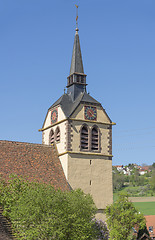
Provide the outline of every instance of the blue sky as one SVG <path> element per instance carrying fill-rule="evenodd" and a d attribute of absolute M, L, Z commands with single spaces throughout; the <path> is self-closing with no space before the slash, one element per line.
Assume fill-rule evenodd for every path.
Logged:
<path fill-rule="evenodd" d="M 75 30 L 75 19 L 76 11 L 75 4 L 79 5 L 79 31 L 84 67 L 85 72 L 87 75 L 88 90 L 93 97 L 100 101 L 112 120 L 118 124 L 113 127 L 113 164 L 143 163 L 152 164 L 155 160 L 155 110 L 154 106 L 155 100 L 155 0 L 149 0 L 65 0 L 59 0 L 55 1 L 51 0 L 0 0 L 0 101 L 1 105 L 0 132 L 0 139 L 26 142 L 41 143 L 41 135 L 38 131 L 42 126 L 47 110 L 63 93 L 69 73 Z"/>

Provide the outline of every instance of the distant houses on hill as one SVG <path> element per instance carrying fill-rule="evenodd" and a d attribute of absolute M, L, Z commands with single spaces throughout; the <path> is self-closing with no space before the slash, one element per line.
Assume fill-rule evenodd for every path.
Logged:
<path fill-rule="evenodd" d="M 129 164 L 128 166 L 120 165 L 116 165 L 112 167 L 114 167 L 121 173 L 122 173 L 126 175 L 131 175 L 133 171 L 134 168 L 138 170 L 139 174 L 139 175 L 143 175 L 151 171 L 150 168 L 150 166 L 142 166 L 135 164 Z"/>

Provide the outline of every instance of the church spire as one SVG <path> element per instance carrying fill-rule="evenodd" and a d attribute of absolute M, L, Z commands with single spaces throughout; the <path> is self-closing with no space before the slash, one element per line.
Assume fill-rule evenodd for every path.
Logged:
<path fill-rule="evenodd" d="M 78 6 L 76 5 L 77 10 L 76 21 L 76 31 L 74 41 L 72 56 L 70 71 L 70 74 L 68 78 L 67 88 L 67 94 L 70 94 L 72 98 L 72 100 L 75 100 L 81 92 L 85 92 L 86 90 L 86 76 L 84 73 L 84 71 L 82 57 L 80 45 L 80 43 L 78 31 L 79 31 L 78 26 L 78 21 L 77 23 L 78 17 Z"/>
<path fill-rule="evenodd" d="M 76 5 L 75 4 L 76 8 L 76 31 L 74 41 L 74 43 L 72 57 L 70 72 L 70 75 L 74 73 L 84 73 L 82 58 L 80 44 L 79 36 L 78 31 L 79 31 L 78 26 L 78 6 Z"/>
<path fill-rule="evenodd" d="M 81 50 L 80 45 L 79 35 L 78 33 L 79 29 L 77 27 L 76 30 L 74 41 L 74 45 L 73 48 L 72 57 L 70 71 L 70 75 L 74 73 L 84 73 L 82 58 Z"/>

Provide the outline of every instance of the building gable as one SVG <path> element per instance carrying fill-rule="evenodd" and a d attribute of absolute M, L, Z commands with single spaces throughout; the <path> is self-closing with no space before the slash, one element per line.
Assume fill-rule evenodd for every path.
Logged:
<path fill-rule="evenodd" d="M 85 121 L 93 121 L 97 123 L 98 122 L 108 124 L 108 123 L 112 123 L 110 119 L 105 111 L 101 105 L 101 104 L 99 105 L 94 103 L 84 102 L 80 102 L 78 106 L 71 116 L 71 119 L 77 119 Z M 86 108 L 94 109 L 96 112 L 96 118 L 92 119 L 87 118 L 87 111 L 86 113 L 87 109 Z"/>

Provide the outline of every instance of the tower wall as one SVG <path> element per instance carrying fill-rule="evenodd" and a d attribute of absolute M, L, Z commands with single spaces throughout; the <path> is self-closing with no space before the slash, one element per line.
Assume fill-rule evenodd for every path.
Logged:
<path fill-rule="evenodd" d="M 75 189 L 80 188 L 86 193 L 87 193 L 91 194 L 95 203 L 97 208 L 100 209 L 105 209 L 105 207 L 113 202 L 112 183 L 112 161 L 104 157 L 95 156 L 91 155 L 91 156 L 80 154 L 68 154 L 68 181 L 72 188 Z"/>

